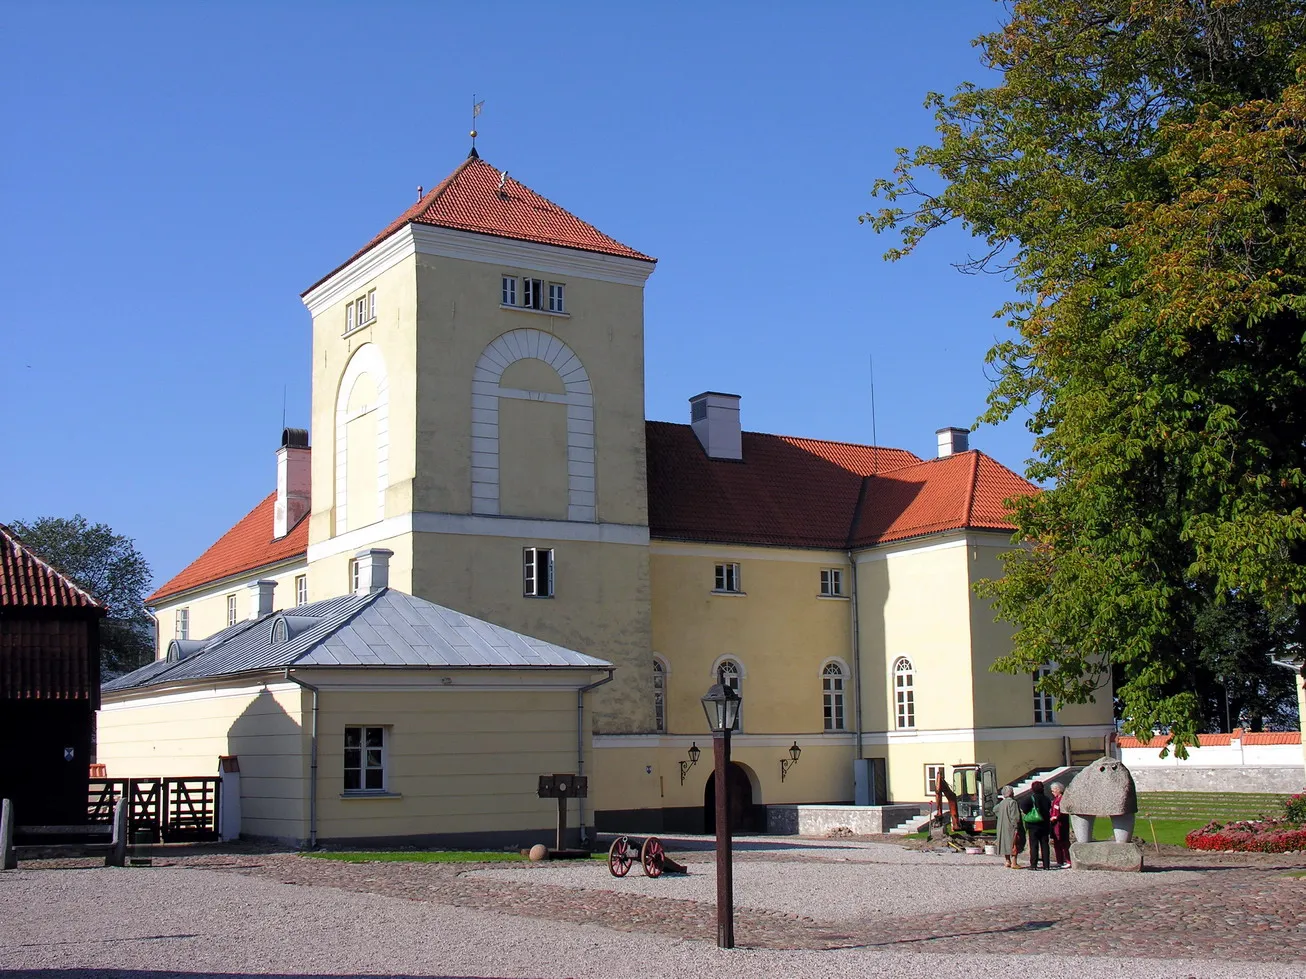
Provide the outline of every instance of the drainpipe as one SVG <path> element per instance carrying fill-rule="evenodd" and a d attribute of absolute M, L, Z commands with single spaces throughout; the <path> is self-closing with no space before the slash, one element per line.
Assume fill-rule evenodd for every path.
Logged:
<path fill-rule="evenodd" d="M 856 759 L 863 758 L 863 721 L 860 652 L 860 637 L 857 576 L 857 564 L 854 552 L 850 549 L 847 553 L 850 566 L 851 635 L 853 670 L 853 684 L 855 700 L 855 731 Z"/>
<path fill-rule="evenodd" d="M 612 681 L 615 668 L 609 668 L 605 678 L 577 689 L 577 710 L 578 714 L 577 729 L 577 777 L 584 774 L 584 703 L 583 698 L 586 693 Z M 584 815 L 584 798 L 578 798 L 578 825 L 580 842 L 584 844 L 587 840 Z"/>
<path fill-rule="evenodd" d="M 312 704 L 310 753 L 309 849 L 314 851 L 317 847 L 318 740 L 319 688 L 293 675 L 288 667 L 285 672 L 286 679 L 311 692 L 312 696 Z"/>

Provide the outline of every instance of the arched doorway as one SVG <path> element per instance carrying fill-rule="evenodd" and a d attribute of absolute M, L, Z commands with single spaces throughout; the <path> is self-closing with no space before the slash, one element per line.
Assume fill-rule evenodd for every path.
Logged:
<path fill-rule="evenodd" d="M 752 783 L 745 769 L 738 763 L 730 762 L 727 770 L 728 796 L 728 819 L 731 833 L 756 831 L 754 815 Z M 715 787 L 715 771 L 709 775 L 706 783 L 704 801 L 704 833 L 711 835 L 715 833 L 716 792 Z"/>

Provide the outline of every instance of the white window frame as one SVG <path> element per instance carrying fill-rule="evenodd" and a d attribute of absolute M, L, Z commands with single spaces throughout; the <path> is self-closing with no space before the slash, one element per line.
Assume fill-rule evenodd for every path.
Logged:
<path fill-rule="evenodd" d="M 176 609 L 175 618 L 175 638 L 181 640 L 189 640 L 189 607 Z"/>
<path fill-rule="evenodd" d="M 715 564 L 714 573 L 714 585 L 713 592 L 721 594 L 743 594 L 739 563 L 727 563 Z"/>
<path fill-rule="evenodd" d="M 655 655 L 653 659 L 653 691 L 655 732 L 659 734 L 667 734 L 666 711 L 666 680 L 668 672 L 666 661 Z"/>
<path fill-rule="evenodd" d="M 236 612 L 236 593 L 230 593 L 226 595 L 226 625 L 229 627 L 234 625 L 237 621 Z"/>
<path fill-rule="evenodd" d="M 296 607 L 300 607 L 308 603 L 307 588 L 307 574 L 301 574 L 296 576 L 294 580 L 295 588 L 295 595 Z"/>
<path fill-rule="evenodd" d="M 370 325 L 376 320 L 376 289 L 372 289 L 361 295 L 351 298 L 346 307 L 346 316 L 345 333 Z"/>
<path fill-rule="evenodd" d="M 555 556 L 553 548 L 524 547 L 523 552 L 523 597 L 534 598 L 553 598 L 555 594 Z"/>
<path fill-rule="evenodd" d="M 1033 724 L 1038 725 L 1052 725 L 1057 723 L 1055 701 L 1052 694 L 1039 691 L 1037 687 L 1038 680 L 1053 673 L 1053 668 L 1049 666 L 1039 667 L 1032 675 L 1033 695 Z"/>
<path fill-rule="evenodd" d="M 926 795 L 928 800 L 934 798 L 937 792 L 936 785 L 939 780 L 946 782 L 947 774 L 947 764 L 936 764 L 926 763 L 924 767 Z"/>
<path fill-rule="evenodd" d="M 719 659 L 713 670 L 713 682 L 715 683 L 718 676 L 722 677 L 725 686 L 731 687 L 739 696 L 741 702 L 737 709 L 736 724 L 732 730 L 735 734 L 743 731 L 742 719 L 743 714 L 742 697 L 742 681 L 745 677 L 745 673 L 742 663 L 735 657 L 727 655 Z"/>
<path fill-rule="evenodd" d="M 561 283 L 551 282 L 548 285 L 548 311 L 552 313 L 565 313 L 565 284 Z"/>
<path fill-rule="evenodd" d="M 829 660 L 822 666 L 821 679 L 823 718 L 823 731 L 828 732 L 840 732 L 846 730 L 845 691 L 844 685 L 847 673 L 843 664 L 836 660 Z"/>
<path fill-rule="evenodd" d="M 388 774 L 388 754 L 390 739 L 390 733 L 385 725 L 346 725 L 344 729 L 344 739 L 345 745 L 342 755 L 342 775 L 343 795 L 359 795 L 383 793 L 389 793 Z M 367 743 L 369 732 L 380 732 L 380 761 L 378 765 L 369 764 L 367 752 L 371 749 Z M 348 788 L 348 772 L 356 769 L 359 773 L 359 785 L 355 788 Z M 367 774 L 380 771 L 380 786 L 367 786 Z M 348 747 L 349 731 L 359 731 L 359 746 L 355 748 Z M 359 752 L 359 765 L 355 767 L 348 764 L 350 760 L 349 753 L 352 749 Z"/>
<path fill-rule="evenodd" d="M 348 563 L 349 594 L 354 594 L 358 591 L 361 581 L 359 561 L 355 558 L 351 558 Z"/>
<path fill-rule="evenodd" d="M 820 572 L 820 596 L 825 597 L 844 597 L 843 585 L 843 569 L 837 568 L 822 568 Z"/>
<path fill-rule="evenodd" d="M 894 709 L 896 730 L 914 730 L 916 726 L 914 675 L 915 671 L 910 659 L 904 656 L 896 659 L 893 666 L 892 685 L 894 696 Z"/>
<path fill-rule="evenodd" d="M 347 303 L 346 310 L 346 316 L 345 333 L 351 332 L 355 327 L 355 304 L 353 298 Z"/>
<path fill-rule="evenodd" d="M 521 282 L 521 306 L 526 309 L 545 310 L 544 287 L 544 280 L 527 276 L 523 276 Z"/>
<path fill-rule="evenodd" d="M 517 307 L 517 276 L 502 275 L 501 305 L 511 307 Z"/>

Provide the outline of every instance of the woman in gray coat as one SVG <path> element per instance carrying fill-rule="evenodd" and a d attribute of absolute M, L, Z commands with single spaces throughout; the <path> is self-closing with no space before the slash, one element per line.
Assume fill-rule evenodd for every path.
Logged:
<path fill-rule="evenodd" d="M 1023 828 L 1021 812 L 1012 787 L 1008 785 L 1003 787 L 1000 793 L 1001 799 L 996 809 L 997 850 L 1003 855 L 1005 868 L 1019 868 L 1018 857 L 1023 844 Z"/>

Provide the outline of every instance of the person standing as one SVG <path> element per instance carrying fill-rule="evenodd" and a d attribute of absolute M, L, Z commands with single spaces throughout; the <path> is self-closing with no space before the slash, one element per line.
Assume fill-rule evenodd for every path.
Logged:
<path fill-rule="evenodd" d="M 1070 845 L 1070 824 L 1069 815 L 1061 813 L 1061 804 L 1065 786 L 1059 782 L 1054 782 L 1049 787 L 1051 793 L 1050 816 L 1051 838 L 1054 858 L 1057 867 L 1062 869 L 1070 867 L 1069 849 Z"/>
<path fill-rule="evenodd" d="M 1020 806 L 1014 796 L 1014 789 L 1010 786 L 1004 786 L 1000 793 L 1001 799 L 995 810 L 996 821 L 997 849 L 1003 856 L 1005 869 L 1017 869 L 1022 834 L 1021 829 L 1022 825 Z"/>
<path fill-rule="evenodd" d="M 1042 862 L 1042 869 L 1051 869 L 1050 860 L 1050 843 L 1051 801 L 1044 792 L 1044 784 L 1040 781 L 1035 781 L 1031 787 L 1031 794 L 1021 805 L 1022 821 L 1028 837 L 1030 852 L 1030 870 L 1038 870 L 1040 858 Z"/>

